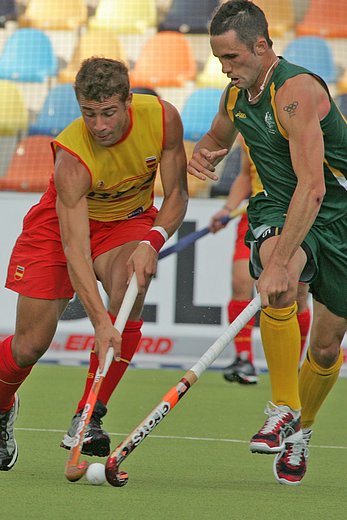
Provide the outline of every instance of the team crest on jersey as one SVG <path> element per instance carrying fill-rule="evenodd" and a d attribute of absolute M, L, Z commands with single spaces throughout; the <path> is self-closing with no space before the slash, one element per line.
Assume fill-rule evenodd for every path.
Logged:
<path fill-rule="evenodd" d="M 17 264 L 16 270 L 14 275 L 14 279 L 17 280 L 17 281 L 22 279 L 24 275 L 25 269 L 25 267 L 18 265 Z"/>
<path fill-rule="evenodd" d="M 235 113 L 235 117 L 242 119 L 246 119 L 247 118 L 246 114 L 240 111 L 236 112 L 238 113 Z"/>
<path fill-rule="evenodd" d="M 157 157 L 155 156 L 152 156 L 145 158 L 145 162 L 148 169 L 153 169 L 157 164 Z"/>
<path fill-rule="evenodd" d="M 105 184 L 103 180 L 99 180 L 96 185 L 97 188 L 102 189 L 105 187 Z"/>
<path fill-rule="evenodd" d="M 265 117 L 265 122 L 267 129 L 269 133 L 274 134 L 276 133 L 276 124 L 270 112 L 266 112 Z"/>

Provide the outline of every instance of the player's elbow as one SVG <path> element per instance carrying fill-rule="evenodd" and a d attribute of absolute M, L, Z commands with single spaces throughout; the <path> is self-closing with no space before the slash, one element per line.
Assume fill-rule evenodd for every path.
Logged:
<path fill-rule="evenodd" d="M 72 243 L 68 242 L 64 244 L 63 249 L 65 257 L 69 266 L 75 266 L 82 265 L 83 262 L 91 262 L 91 257 L 90 250 L 82 250 L 81 248 L 77 247 Z"/>
<path fill-rule="evenodd" d="M 322 184 L 318 186 L 317 185 L 313 186 L 310 187 L 309 192 L 309 197 L 313 203 L 314 203 L 319 207 L 320 207 L 322 203 L 325 196 L 326 190 L 325 184 Z"/>

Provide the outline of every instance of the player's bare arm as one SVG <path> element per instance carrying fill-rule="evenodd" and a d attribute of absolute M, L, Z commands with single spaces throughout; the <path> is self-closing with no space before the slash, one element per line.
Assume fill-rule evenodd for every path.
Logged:
<path fill-rule="evenodd" d="M 219 178 L 215 173 L 215 166 L 223 159 L 230 149 L 236 138 L 238 132 L 234 126 L 227 113 L 224 106 L 225 100 L 225 91 L 221 98 L 218 112 L 212 122 L 211 127 L 207 133 L 199 140 L 194 149 L 194 153 L 188 165 L 188 173 L 204 181 L 208 178 L 215 181 Z"/>
<path fill-rule="evenodd" d="M 183 126 L 178 112 L 174 106 L 167 102 L 162 101 L 165 111 L 165 140 L 160 165 L 160 174 L 163 187 L 164 196 L 162 204 L 154 224 L 163 228 L 169 237 L 178 229 L 182 222 L 186 212 L 188 201 L 187 176 L 187 164 L 185 151 L 183 143 Z M 134 269 L 136 271 L 138 283 L 139 293 L 143 290 L 148 282 L 148 279 L 156 273 L 158 256 L 154 250 L 147 244 L 140 243 L 128 261 L 129 280 Z"/>
<path fill-rule="evenodd" d="M 288 267 L 291 260 L 298 250 L 307 233 L 315 221 L 325 194 L 325 187 L 323 170 L 324 150 L 323 138 L 320 126 L 320 121 L 327 113 L 329 109 L 328 97 L 316 80 L 305 74 L 288 80 L 276 95 L 276 105 L 280 123 L 288 135 L 292 163 L 297 179 L 297 185 L 290 204 L 283 229 L 267 265 L 258 283 L 258 288 L 274 295 L 286 291 L 288 286 Z M 268 304 L 264 300 L 262 304 Z"/>
<path fill-rule="evenodd" d="M 187 161 L 183 141 L 183 126 L 178 111 L 174 106 L 167 102 L 163 101 L 165 112 L 165 141 L 160 164 L 160 175 L 163 188 L 164 197 L 163 202 L 154 224 L 163 227 L 170 237 L 180 226 L 186 213 L 188 201 L 187 174 Z"/>
<path fill-rule="evenodd" d="M 82 164 L 73 156 L 60 148 L 57 152 L 55 167 L 55 183 L 57 191 L 57 212 L 60 224 L 61 236 L 71 282 L 86 310 L 95 329 L 95 345 L 101 367 L 103 366 L 108 347 L 113 346 L 116 358 L 120 357 L 120 336 L 113 326 L 102 301 L 97 285 L 97 282 L 93 268 L 91 256 L 89 234 L 89 225 L 87 203 L 85 196 L 90 186 L 90 176 Z"/>

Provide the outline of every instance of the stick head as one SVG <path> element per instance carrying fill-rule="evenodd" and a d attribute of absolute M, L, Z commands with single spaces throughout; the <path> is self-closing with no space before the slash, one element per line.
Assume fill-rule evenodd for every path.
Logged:
<path fill-rule="evenodd" d="M 128 473 L 121 471 L 119 473 L 118 469 L 117 458 L 115 457 L 109 457 L 106 463 L 105 470 L 106 478 L 109 484 L 115 487 L 122 487 L 127 484 L 128 480 Z"/>
<path fill-rule="evenodd" d="M 80 480 L 85 474 L 89 465 L 88 461 L 83 461 L 77 465 L 71 465 L 67 464 L 65 470 L 64 474 L 65 476 L 70 482 L 74 482 Z"/>

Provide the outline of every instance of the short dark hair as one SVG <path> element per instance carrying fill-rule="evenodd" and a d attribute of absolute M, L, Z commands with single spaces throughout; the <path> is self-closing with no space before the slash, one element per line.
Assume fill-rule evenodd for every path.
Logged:
<path fill-rule="evenodd" d="M 117 94 L 124 103 L 128 97 L 130 90 L 128 69 L 124 63 L 120 61 L 107 58 L 96 57 L 94 56 L 83 61 L 81 66 L 76 76 L 75 82 L 74 86 L 77 98 L 81 95 L 86 99 L 100 102 Z"/>
<path fill-rule="evenodd" d="M 272 47 L 273 43 L 269 36 L 268 25 L 264 12 L 256 5 L 252 1 L 246 0 L 229 0 L 221 5 L 215 12 L 211 21 L 209 29 L 210 36 L 217 36 L 225 33 L 231 30 L 235 31 L 238 39 L 252 49 L 258 38 L 260 36 L 265 38 L 270 48 Z"/>

